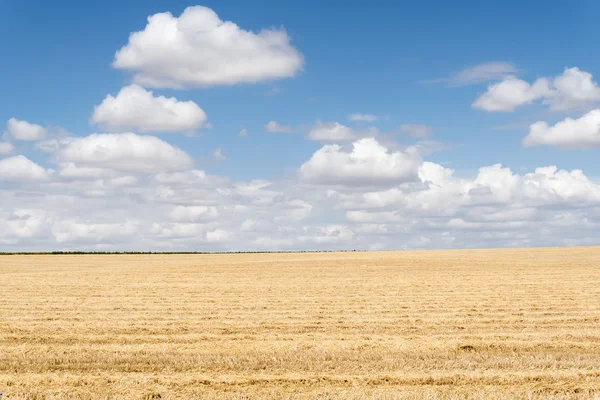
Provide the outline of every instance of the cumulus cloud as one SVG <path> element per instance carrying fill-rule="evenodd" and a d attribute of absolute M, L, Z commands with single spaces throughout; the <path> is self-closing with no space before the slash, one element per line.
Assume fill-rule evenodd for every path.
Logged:
<path fill-rule="evenodd" d="M 556 110 L 565 110 L 574 108 L 594 102 L 600 101 L 600 88 L 597 83 L 593 80 L 592 74 L 581 70 L 575 67 L 566 69 L 563 74 L 554 78 L 553 83 L 553 91 L 551 95 L 546 97 L 544 102 L 550 105 L 551 109 Z"/>
<path fill-rule="evenodd" d="M 377 116 L 373 114 L 353 113 L 348 116 L 349 121 L 368 122 L 373 122 L 377 120 L 378 118 Z"/>
<path fill-rule="evenodd" d="M 348 151 L 338 145 L 326 145 L 313 154 L 311 158 L 300 167 L 300 176 L 305 181 L 324 184 L 365 186 L 414 180 L 417 176 L 417 172 L 420 162 L 419 153 L 413 148 L 409 148 L 403 151 L 391 152 L 373 138 L 366 138 L 356 141 L 351 145 L 352 149 Z"/>
<path fill-rule="evenodd" d="M 238 134 L 239 137 L 244 137 L 248 136 L 248 130 L 245 128 L 244 128 L 240 130 Z"/>
<path fill-rule="evenodd" d="M 482 246 L 528 246 L 541 243 L 566 244 L 565 236 L 586 237 L 591 230 L 599 228 L 600 185 L 591 181 L 580 170 L 566 171 L 553 166 L 538 168 L 532 173 L 520 175 L 499 164 L 480 168 L 474 179 L 467 179 L 453 176 L 453 171 L 433 163 L 424 163 L 418 173 L 423 186 L 403 185 L 375 192 L 349 194 L 341 205 L 348 210 L 346 214 L 347 221 L 358 224 L 383 224 L 389 235 L 403 236 L 410 233 L 438 240 L 434 247 L 478 247 L 477 243 L 487 243 Z M 428 243 L 414 244 L 418 247 L 432 246 L 433 242 Z M 580 224 L 579 230 L 574 228 L 574 221 Z M 568 227 L 569 231 L 561 231 L 561 227 Z"/>
<path fill-rule="evenodd" d="M 6 213 L 0 212 L 0 225 L 3 229 L 0 230 L 0 245 L 12 245 L 17 244 L 23 241 L 31 241 L 36 238 L 43 236 L 47 227 L 48 219 L 44 210 L 36 209 L 31 209 L 15 208 L 12 212 Z"/>
<path fill-rule="evenodd" d="M 448 77 L 423 81 L 420 83 L 445 83 L 451 86 L 462 86 L 504 79 L 507 75 L 512 75 L 518 72 L 518 70 L 513 64 L 506 62 L 488 62 L 466 68 Z"/>
<path fill-rule="evenodd" d="M 193 159 L 183 151 L 153 136 L 143 136 L 132 133 L 112 134 L 100 134 L 96 133 L 86 137 L 72 138 L 63 141 L 55 151 L 56 160 L 61 163 L 72 163 L 79 167 L 102 168 L 127 172 L 157 172 L 190 169 L 193 165 Z"/>
<path fill-rule="evenodd" d="M 270 121 L 265 125 L 265 129 L 267 132 L 274 133 L 291 133 L 293 132 L 293 128 L 291 126 L 287 125 L 282 125 L 275 121 Z"/>
<path fill-rule="evenodd" d="M 347 180 L 335 184 L 290 180 L 276 182 L 263 180 L 234 181 L 195 170 L 156 173 L 144 178 L 146 172 L 132 172 L 128 175 L 109 178 L 102 175 L 83 181 L 72 181 L 54 173 L 51 179 L 36 181 L 36 190 L 19 190 L 19 184 L 28 189 L 24 181 L 13 181 L 18 190 L 0 184 L 0 194 L 3 206 L 0 210 L 0 225 L 7 228 L 0 231 L 0 250 L 77 249 L 94 250 L 260 250 L 465 247 L 514 246 L 598 243 L 590 240 L 600 227 L 600 186 L 578 170 L 566 171 L 553 166 L 539 168 L 530 173 L 518 174 L 499 164 L 479 168 L 474 177 L 457 175 L 453 170 L 429 161 L 417 163 L 415 176 L 409 180 L 391 178 L 382 180 L 375 186 L 358 185 Z M 396 154 L 385 149 L 374 152 L 385 160 Z M 351 155 L 354 147 L 338 150 Z M 382 163 L 385 172 L 390 169 L 387 161 Z"/>
<path fill-rule="evenodd" d="M 308 130 L 307 137 L 309 140 L 339 142 L 356 140 L 356 135 L 352 128 L 348 127 L 337 122 L 323 122 L 319 120 Z"/>
<path fill-rule="evenodd" d="M 17 119 L 13 117 L 8 120 L 4 134 L 7 137 L 11 138 L 15 140 L 26 141 L 36 141 L 44 139 L 47 133 L 47 129 L 39 125 L 30 123 L 26 121 Z"/>
<path fill-rule="evenodd" d="M 91 121 L 110 131 L 117 132 L 137 131 L 144 132 L 184 132 L 193 131 L 202 127 L 206 122 L 207 117 L 204 111 L 193 101 L 179 101 L 174 97 L 155 96 L 152 91 L 148 91 L 135 84 L 121 88 L 116 97 L 108 94 L 99 106 L 95 106 Z"/>
<path fill-rule="evenodd" d="M 132 33 L 127 44 L 116 53 L 113 67 L 134 72 L 134 82 L 146 87 L 177 88 L 203 87 L 257 82 L 282 78 L 292 77 L 302 69 L 303 58 L 299 51 L 290 44 L 290 39 L 283 29 L 264 29 L 257 33 L 245 30 L 230 21 L 222 21 L 214 11 L 206 6 L 187 7 L 179 17 L 175 17 L 170 13 L 159 13 L 148 17 L 148 23 L 142 31 Z"/>
<path fill-rule="evenodd" d="M 420 166 L 418 171 L 418 175 L 421 181 L 425 183 L 430 183 L 434 185 L 441 185 L 446 182 L 454 174 L 454 170 L 447 168 L 435 163 L 426 161 Z"/>
<path fill-rule="evenodd" d="M 473 108 L 494 112 L 509 112 L 514 111 L 516 107 L 526 104 L 530 104 L 536 100 L 543 99 L 543 104 L 549 105 L 550 109 L 556 111 L 577 108 L 600 101 L 600 88 L 589 73 L 575 67 L 565 69 L 562 74 L 551 79 L 547 78 L 539 78 L 532 84 L 512 76 L 507 77 L 501 82 L 490 85 L 485 93 L 479 96 L 472 105 Z"/>
<path fill-rule="evenodd" d="M 136 234 L 137 230 L 137 224 L 132 221 L 109 223 L 90 223 L 73 220 L 62 220 L 53 224 L 52 229 L 52 233 L 57 243 L 61 244 L 76 241 L 81 243 L 98 242 L 113 242 L 117 240 L 123 240 L 123 238 L 129 238 Z"/>
<path fill-rule="evenodd" d="M 61 177 L 68 179 L 100 179 L 105 177 L 114 176 L 114 171 L 110 169 L 90 167 L 83 167 L 79 166 L 72 162 L 67 162 L 59 164 L 58 175 Z"/>
<path fill-rule="evenodd" d="M 193 185 L 197 187 L 208 187 L 217 186 L 220 184 L 229 181 L 225 178 L 208 175 L 205 171 L 193 169 L 195 170 L 190 170 L 178 172 L 173 172 L 159 173 L 153 176 L 153 179 L 160 184 L 166 184 L 175 186 L 186 185 Z"/>
<path fill-rule="evenodd" d="M 550 145 L 563 148 L 587 148 L 600 147 L 600 108 L 589 112 L 577 119 L 568 118 L 551 126 L 546 121 L 539 121 L 531 125 L 529 135 L 523 139 L 524 146 L 529 147 L 544 145 Z"/>
<path fill-rule="evenodd" d="M 525 104 L 529 104 L 536 100 L 549 94 L 550 90 L 548 81 L 542 78 L 538 80 L 532 85 L 511 75 L 501 82 L 489 86 L 486 92 L 476 99 L 472 106 L 474 108 L 492 112 L 509 112 L 514 111 L 516 107 Z"/>
<path fill-rule="evenodd" d="M 0 181 L 13 182 L 22 182 L 41 181 L 48 178 L 48 171 L 39 165 L 22 155 L 18 155 L 10 158 L 0 159 Z"/>
<path fill-rule="evenodd" d="M 85 137 L 60 137 L 38 142 L 34 148 L 45 152 L 45 168 L 22 156 L 0 159 L 0 200 L 0 251 L 31 250 L 141 250 L 154 251 L 321 250 L 488 247 L 590 244 L 600 244 L 596 234 L 600 228 L 600 183 L 588 177 L 580 170 L 565 170 L 552 165 L 519 174 L 500 164 L 484 166 L 472 173 L 455 171 L 440 164 L 423 160 L 428 154 L 418 146 L 402 148 L 371 137 L 360 139 L 346 145 L 325 144 L 298 168 L 298 174 L 275 180 L 258 179 L 238 180 L 212 175 L 194 168 L 190 155 L 155 137 L 126 134 L 96 134 Z"/>
<path fill-rule="evenodd" d="M 0 142 L 0 156 L 6 156 L 11 154 L 14 152 L 15 148 L 13 144 L 9 142 L 3 141 L 4 142 Z"/>
<path fill-rule="evenodd" d="M 173 220 L 179 222 L 195 222 L 212 220 L 218 217 L 219 213 L 217 207 L 213 206 L 180 206 L 176 206 L 171 212 L 170 215 Z"/>

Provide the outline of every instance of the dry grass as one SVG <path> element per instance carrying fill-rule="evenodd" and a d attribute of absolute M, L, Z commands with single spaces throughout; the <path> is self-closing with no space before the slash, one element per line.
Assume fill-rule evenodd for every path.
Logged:
<path fill-rule="evenodd" d="M 600 398 L 600 248 L 528 249 L 527 250 L 226 255 L 38 256 L 0 256 L 0 390 L 7 399 L 277 399 L 430 399 Z"/>

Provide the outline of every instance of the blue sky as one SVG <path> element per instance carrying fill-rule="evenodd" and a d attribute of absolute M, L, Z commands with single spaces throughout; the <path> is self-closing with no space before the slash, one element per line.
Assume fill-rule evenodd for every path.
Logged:
<path fill-rule="evenodd" d="M 438 150 L 421 152 L 419 159 L 453 169 L 456 177 L 474 179 L 480 168 L 500 163 L 521 176 L 540 167 L 554 165 L 565 171 L 581 169 L 593 186 L 599 181 L 597 133 L 585 131 L 585 144 L 568 139 L 580 134 L 560 131 L 561 139 L 543 138 L 530 147 L 522 144 L 533 123 L 543 120 L 551 126 L 567 118 L 579 118 L 599 105 L 595 86 L 581 94 L 576 83 L 564 90 L 551 81 L 570 68 L 592 76 L 577 75 L 581 82 L 596 84 L 600 62 L 593 35 L 600 13 L 600 5 L 594 1 L 414 2 L 305 1 L 296 3 L 269 1 L 107 1 L 103 2 L 59 1 L 55 2 L 4 0 L 0 5 L 0 50 L 3 55 L 0 65 L 0 121 L 21 120 L 44 128 L 46 142 L 61 128 L 71 138 L 84 138 L 93 133 L 131 132 L 141 135 L 152 135 L 186 152 L 194 161 L 194 168 L 236 183 L 267 179 L 274 188 L 318 184 L 319 190 L 352 191 L 352 197 L 394 189 L 406 181 L 390 181 L 388 187 L 366 188 L 327 178 L 332 187 L 324 189 L 321 181 L 297 178 L 301 167 L 321 148 L 334 143 L 351 150 L 353 141 L 308 140 L 310 130 L 319 122 L 343 124 L 358 137 L 373 136 L 393 154 L 395 147 L 419 146 Z M 129 34 L 146 29 L 148 16 L 169 11 L 177 19 L 187 7 L 198 5 L 212 9 L 222 21 L 232 21 L 239 29 L 255 34 L 264 29 L 286 34 L 286 46 L 299 54 L 303 63 L 278 76 L 266 72 L 252 83 L 237 81 L 206 86 L 141 85 L 155 96 L 175 97 L 179 101 L 193 101 L 206 113 L 208 123 L 192 136 L 179 132 L 143 132 L 134 129 L 108 130 L 102 124 L 91 122 L 95 106 L 99 106 L 107 95 L 116 96 L 122 88 L 133 83 L 135 71 L 112 66 L 117 51 L 128 44 Z M 14 134 L 10 141 L 15 148 L 7 157 L 21 155 L 47 171 L 49 188 L 46 194 L 60 186 L 63 194 L 78 192 L 57 178 L 65 164 L 58 161 L 62 155 L 42 152 L 33 140 L 21 141 Z M 489 88 L 510 78 L 530 84 L 541 78 L 551 82 L 545 94 L 532 94 L 507 85 L 514 109 L 494 97 L 481 108 L 473 105 Z M 457 83 L 456 75 L 477 67 L 488 68 L 486 78 Z M 40 205 L 31 205 L 53 223 L 82 219 L 78 215 L 60 216 Z M 416 138 L 398 133 L 402 125 L 426 126 L 431 136 Z M 26 183 L 4 179 L 5 199 L 12 198 Z M 56 235 L 51 226 L 37 237 L 46 246 L 56 246 Z M 292 128 L 294 133 L 266 132 L 265 126 L 270 120 Z M 108 245 L 102 239 L 58 245 L 87 247 Z M 348 121 L 351 113 L 373 114 L 376 121 Z M 118 223 L 107 217 L 102 222 L 85 219 L 86 227 Z M 580 218 L 596 217 L 596 205 L 581 212 Z M 6 239 L 6 246 L 28 246 L 27 237 L 20 241 Z M 316 219 L 299 223 L 317 230 L 324 229 Z M 7 201 L 2 212 L 14 216 L 17 208 Z M 236 61 L 246 69 L 253 68 L 242 54 Z M 337 213 L 352 212 L 339 205 L 331 206 Z M 390 233 L 382 247 L 388 248 L 395 236 Z M 206 52 L 200 45 L 184 55 Z M 490 78 L 489 68 L 503 70 Z M 216 227 L 231 236 L 233 228 Z M 549 206 L 527 202 L 526 208 Z M 227 160 L 213 155 L 218 148 Z M 281 199 L 292 195 L 281 188 Z M 223 246 L 237 248 L 234 239 Z M 237 134 L 244 128 L 249 133 L 243 138 Z M 113 193 L 106 203 L 120 199 Z M 315 203 L 310 214 L 319 214 Z M 367 177 L 377 182 L 381 176 Z M 284 242 L 293 247 L 300 242 Z M 337 168 L 335 162 L 326 168 Z M 347 221 L 336 221 L 342 227 Z"/>

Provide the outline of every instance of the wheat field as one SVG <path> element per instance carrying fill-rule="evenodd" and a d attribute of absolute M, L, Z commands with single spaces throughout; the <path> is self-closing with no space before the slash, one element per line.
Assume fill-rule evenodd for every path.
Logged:
<path fill-rule="evenodd" d="M 500 250 L 199 255 L 29 255 L 0 257 L 0 388 L 4 399 L 483 399 L 600 398 L 600 247 Z"/>

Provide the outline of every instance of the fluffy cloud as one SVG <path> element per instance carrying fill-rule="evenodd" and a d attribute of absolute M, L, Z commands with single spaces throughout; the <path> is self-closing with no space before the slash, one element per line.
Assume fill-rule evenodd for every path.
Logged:
<path fill-rule="evenodd" d="M 600 101 L 600 87 L 594 82 L 590 73 L 581 70 L 576 67 L 565 69 L 563 74 L 551 79 L 541 78 L 530 84 L 513 76 L 506 77 L 503 81 L 489 86 L 486 92 L 481 95 L 472 105 L 473 108 L 494 112 L 511 112 L 517 107 L 525 104 L 529 104 L 538 99 L 543 99 L 543 103 L 548 105 L 554 111 L 572 109 Z"/>
<path fill-rule="evenodd" d="M 24 241 L 30 241 L 43 235 L 47 224 L 46 212 L 38 209 L 29 209 L 15 208 L 11 213 L 2 213 L 0 210 L 0 225 L 3 229 L 0 230 L 0 245 L 14 245 Z"/>
<path fill-rule="evenodd" d="M 441 185 L 448 181 L 448 179 L 452 176 L 454 172 L 452 169 L 446 168 L 438 164 L 426 161 L 419 167 L 418 174 L 419 177 L 422 182 L 440 186 Z"/>
<path fill-rule="evenodd" d="M 42 167 L 22 155 L 12 157 L 3 159 L 0 160 L 0 181 L 15 182 L 21 182 L 40 181 L 48 178 L 48 172 Z"/>
<path fill-rule="evenodd" d="M 81 243 L 100 242 L 111 242 L 130 238 L 137 233 L 137 223 L 130 221 L 115 223 L 88 223 L 75 220 L 63 220 L 53 224 L 52 229 L 52 233 L 57 243 L 61 244 L 76 241 Z"/>
<path fill-rule="evenodd" d="M 148 22 L 144 30 L 130 34 L 128 43 L 116 53 L 113 64 L 115 68 L 133 71 L 135 83 L 148 87 L 190 88 L 254 82 L 291 77 L 301 70 L 303 63 L 303 56 L 290 44 L 290 40 L 285 30 L 275 29 L 264 29 L 257 33 L 241 29 L 233 22 L 221 20 L 213 10 L 201 6 L 187 7 L 179 17 L 175 17 L 170 13 L 159 13 L 148 17 Z"/>
<path fill-rule="evenodd" d="M 576 68 L 565 69 L 563 74 L 554 78 L 553 83 L 553 93 L 545 99 L 545 103 L 549 104 L 553 110 L 565 110 L 578 107 L 587 104 L 600 101 L 600 88 L 594 80 L 593 82 L 592 74 Z"/>
<path fill-rule="evenodd" d="M 600 228 L 600 183 L 589 178 L 580 170 L 562 170 L 554 166 L 538 168 L 528 173 L 515 173 L 510 168 L 497 164 L 482 167 L 473 174 L 463 174 L 436 163 L 422 160 L 428 154 L 418 146 L 405 148 L 370 137 L 345 145 L 324 145 L 298 169 L 298 175 L 276 180 L 236 180 L 208 174 L 193 167 L 193 161 L 187 154 L 155 137 L 129 134 L 97 134 L 86 137 L 62 137 L 39 142 L 32 148 L 44 151 L 49 166 L 45 168 L 22 156 L 0 159 L 0 227 L 0 251 L 31 250 L 128 250 L 167 251 L 306 250 L 491 247 L 590 244 L 600 244 L 596 234 Z"/>
<path fill-rule="evenodd" d="M 3 206 L 0 210 L 0 225 L 8 228 L 0 231 L 0 250 L 28 249 L 33 250 L 181 250 L 260 250 L 463 247 L 518 246 L 599 243 L 590 239 L 600 227 L 600 185 L 588 178 L 579 170 L 568 171 L 549 166 L 520 175 L 498 164 L 480 168 L 474 177 L 460 177 L 452 170 L 426 160 L 418 165 L 415 178 L 408 181 L 391 179 L 377 186 L 337 185 L 318 185 L 294 180 L 276 182 L 260 180 L 236 182 L 195 170 L 154 174 L 149 178 L 139 178 L 136 172 L 128 178 L 106 178 L 101 175 L 88 181 L 72 181 L 55 174 L 49 179 L 36 182 L 36 190 L 16 190 L 0 185 L 0 196 Z M 127 181 L 125 186 L 108 185 L 114 179 Z M 389 158 L 396 153 L 383 150 L 375 153 Z M 21 180 L 12 185 L 26 185 Z"/>
<path fill-rule="evenodd" d="M 5 133 L 4 131 L 5 136 L 9 137 L 15 140 L 26 141 L 36 141 L 44 139 L 46 135 L 47 131 L 44 127 L 21 120 L 14 118 L 10 118 L 7 123 Z"/>
<path fill-rule="evenodd" d="M 479 97 L 471 106 L 474 108 L 492 112 L 511 112 L 518 106 L 531 103 L 535 100 L 549 94 L 550 90 L 546 79 L 539 79 L 532 85 L 511 75 L 501 82 L 489 86 L 486 92 Z"/>
<path fill-rule="evenodd" d="M 61 163 L 72 163 L 79 167 L 102 168 L 127 172 L 154 172 L 189 169 L 193 164 L 192 158 L 183 151 L 153 136 L 142 136 L 131 133 L 124 133 L 120 134 L 93 134 L 87 137 L 71 138 L 62 142 L 55 151 L 56 160 Z"/>
<path fill-rule="evenodd" d="M 348 116 L 348 119 L 352 121 L 369 122 L 373 122 L 377 120 L 379 118 L 375 115 L 371 114 L 353 113 Z"/>
<path fill-rule="evenodd" d="M 214 206 L 176 206 L 170 214 L 171 218 L 175 221 L 180 222 L 195 222 L 211 220 L 217 218 L 219 215 L 218 209 Z"/>
<path fill-rule="evenodd" d="M 121 89 L 115 98 L 109 94 L 100 105 L 95 107 L 91 121 L 110 131 L 117 132 L 135 131 L 146 132 L 188 132 L 201 128 L 206 121 L 206 114 L 194 101 L 179 101 L 174 97 L 154 96 L 152 91 L 148 91 L 141 87 L 134 84 Z"/>
<path fill-rule="evenodd" d="M 238 134 L 239 137 L 244 137 L 248 136 L 248 130 L 245 128 L 244 128 L 240 130 Z"/>
<path fill-rule="evenodd" d="M 275 121 L 270 121 L 265 125 L 265 129 L 267 132 L 274 133 L 292 133 L 293 131 L 292 127 L 287 125 L 282 125 Z"/>
<path fill-rule="evenodd" d="M 350 128 L 337 122 L 329 122 L 325 123 L 319 120 L 312 126 L 308 132 L 307 137 L 312 140 L 321 141 L 329 141 L 336 142 L 351 141 L 356 139 L 355 132 Z"/>
<path fill-rule="evenodd" d="M 14 152 L 15 148 L 13 144 L 9 142 L 3 141 L 5 142 L 0 142 L 0 156 L 5 156 L 10 154 Z"/>
<path fill-rule="evenodd" d="M 352 143 L 352 151 L 347 151 L 338 145 L 326 145 L 313 154 L 311 158 L 300 167 L 300 175 L 305 181 L 323 184 L 344 185 L 353 185 L 365 186 L 414 180 L 417 176 L 417 171 L 420 164 L 420 158 L 415 148 L 410 148 L 404 151 L 391 152 L 373 138 L 365 138 Z"/>
<path fill-rule="evenodd" d="M 552 126 L 543 121 L 539 121 L 531 125 L 529 135 L 523 139 L 524 146 L 529 147 L 543 145 L 550 145 L 565 148 L 585 148 L 600 147 L 600 108 L 589 112 L 577 119 L 568 118 Z"/>

